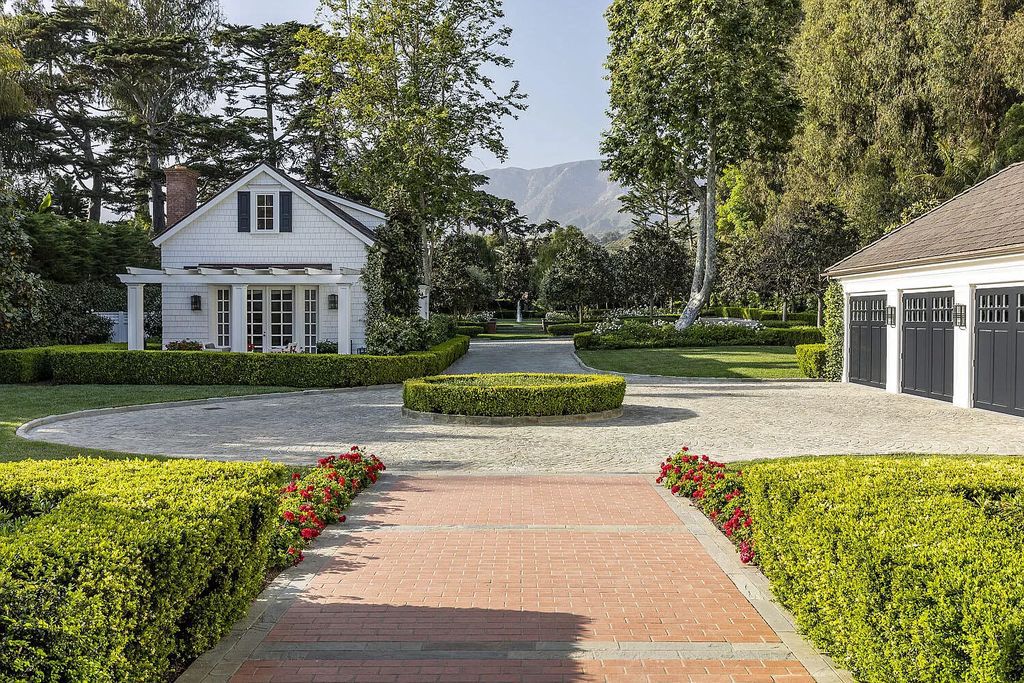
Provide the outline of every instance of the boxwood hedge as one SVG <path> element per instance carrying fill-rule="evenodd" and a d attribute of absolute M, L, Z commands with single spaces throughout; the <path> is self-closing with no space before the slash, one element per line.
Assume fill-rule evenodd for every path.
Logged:
<path fill-rule="evenodd" d="M 412 377 L 434 374 L 442 371 L 468 350 L 469 337 L 458 336 L 427 351 L 395 356 L 316 354 L 271 354 L 192 351 L 169 352 L 165 351 L 79 350 L 69 347 L 61 347 L 0 352 L 0 382 L 26 382 L 50 379 L 63 384 L 124 384 L 237 385 L 312 387 L 338 387 L 396 383 Z"/>
<path fill-rule="evenodd" d="M 823 376 L 826 360 L 826 346 L 823 342 L 822 344 L 807 344 L 797 345 L 795 350 L 798 365 L 804 376 L 811 378 L 820 378 Z"/>
<path fill-rule="evenodd" d="M 6 512 L 0 533 L 0 681 L 158 681 L 214 644 L 246 610 L 263 585 L 278 506 L 278 491 L 286 470 L 271 464 L 233 464 L 188 460 L 168 462 L 81 459 L 62 461 L 25 461 L 0 465 L 0 505 Z"/>
<path fill-rule="evenodd" d="M 782 328 L 765 327 L 757 329 L 740 325 L 719 325 L 703 324 L 695 325 L 682 332 L 675 330 L 671 325 L 655 326 L 644 323 L 629 322 L 619 330 L 599 335 L 584 331 L 573 336 L 576 349 L 604 349 L 659 348 L 753 345 L 790 346 L 819 343 L 823 341 L 821 329 L 813 326 L 802 326 Z"/>
<path fill-rule="evenodd" d="M 456 327 L 456 332 L 458 335 L 462 335 L 470 337 L 476 337 L 484 332 L 484 327 L 481 325 L 465 323 L 459 323 Z"/>
<path fill-rule="evenodd" d="M 570 336 L 582 332 L 592 331 L 594 328 L 594 323 L 556 323 L 547 326 L 547 331 L 551 334 L 557 336 Z"/>
<path fill-rule="evenodd" d="M 760 463 L 743 470 L 744 486 L 754 520 L 754 539 L 760 563 L 780 601 L 794 613 L 803 631 L 822 647 L 850 667 L 858 681 L 934 681 L 1007 682 L 1024 680 L 1024 483 L 1024 463 L 1020 459 L 943 457 L 871 458 L 835 457 Z"/>
<path fill-rule="evenodd" d="M 449 375 L 414 379 L 405 382 L 403 395 L 405 407 L 414 411 L 473 416 L 531 416 L 574 415 L 612 410 L 621 406 L 625 391 L 625 380 L 618 376 L 587 374 L 510 373 L 504 374 Z"/>

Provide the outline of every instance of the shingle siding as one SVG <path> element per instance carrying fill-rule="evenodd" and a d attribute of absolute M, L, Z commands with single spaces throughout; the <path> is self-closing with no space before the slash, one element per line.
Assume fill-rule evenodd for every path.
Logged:
<path fill-rule="evenodd" d="M 330 264 L 335 268 L 342 267 L 363 270 L 367 259 L 367 245 L 310 202 L 303 194 L 295 192 L 292 197 L 293 232 L 289 233 L 239 233 L 237 199 L 234 194 L 224 196 L 202 216 L 161 245 L 162 267 L 179 268 L 207 264 Z M 163 336 L 165 341 L 188 338 L 210 343 L 210 316 L 215 315 L 215 306 L 206 287 L 165 286 L 163 292 Z M 366 295 L 360 282 L 352 288 L 352 334 L 354 349 L 365 345 Z M 327 310 L 327 287 L 321 287 L 320 339 L 337 339 L 337 311 Z M 289 190 L 266 173 L 261 173 L 243 187 L 242 191 L 265 192 Z M 193 293 L 203 295 L 203 312 L 191 312 L 190 298 Z M 296 318 L 301 321 L 301 298 L 296 297 Z M 383 222 L 366 213 L 367 225 L 373 225 L 370 219 Z"/>

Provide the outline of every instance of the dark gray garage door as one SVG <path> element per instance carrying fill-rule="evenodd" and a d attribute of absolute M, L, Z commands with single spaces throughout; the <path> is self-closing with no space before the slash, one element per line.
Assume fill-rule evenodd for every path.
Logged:
<path fill-rule="evenodd" d="M 907 393 L 948 401 L 952 401 L 953 383 L 953 291 L 937 291 L 904 295 L 903 338 L 903 367 L 902 390 Z"/>
<path fill-rule="evenodd" d="M 977 407 L 1024 416 L 1024 288 L 981 289 L 976 294 L 977 314 L 975 329 L 975 403 Z"/>
<path fill-rule="evenodd" d="M 849 379 L 853 382 L 884 388 L 886 380 L 886 327 L 885 318 L 886 296 L 873 296 L 851 297 L 849 329 L 850 330 Z"/>

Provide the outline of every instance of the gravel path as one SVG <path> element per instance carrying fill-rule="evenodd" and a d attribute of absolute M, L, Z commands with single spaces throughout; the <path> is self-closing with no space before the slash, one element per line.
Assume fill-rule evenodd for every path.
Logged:
<path fill-rule="evenodd" d="M 685 443 L 712 456 L 733 460 L 805 454 L 876 453 L 1019 453 L 1024 443 L 1024 420 L 980 410 L 961 409 L 942 402 L 892 394 L 862 386 L 807 382 L 742 382 L 630 377 L 622 418 L 574 425 L 505 427 L 431 424 L 407 420 L 401 416 L 401 390 L 397 387 L 376 387 L 153 408 L 126 412 L 73 417 L 28 430 L 27 438 L 137 453 L 253 460 L 269 458 L 302 464 L 360 443 L 380 455 L 395 469 L 408 470 L 570 471 L 582 469 L 614 472 L 651 471 L 661 459 Z M 451 372 L 502 371 L 581 371 L 569 342 L 543 340 L 539 342 L 474 342 L 469 354 L 452 367 Z"/>

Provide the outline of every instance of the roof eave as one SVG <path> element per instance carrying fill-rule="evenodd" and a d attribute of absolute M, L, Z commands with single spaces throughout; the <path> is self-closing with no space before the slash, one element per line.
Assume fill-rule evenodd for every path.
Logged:
<path fill-rule="evenodd" d="M 824 272 L 825 277 L 842 277 L 900 270 L 922 266 L 954 263 L 981 258 L 1017 255 L 1024 255 L 1024 243 L 967 252 L 914 259 L 878 264 L 847 268 L 832 268 Z"/>

